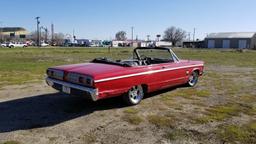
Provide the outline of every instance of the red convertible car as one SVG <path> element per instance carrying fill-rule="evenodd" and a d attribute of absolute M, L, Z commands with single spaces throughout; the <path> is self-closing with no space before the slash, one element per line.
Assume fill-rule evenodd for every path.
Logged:
<path fill-rule="evenodd" d="M 204 62 L 200 61 L 180 60 L 171 49 L 158 47 L 152 48 L 144 48 L 140 47 L 134 49 L 133 58 L 129 60 L 119 60 L 115 61 L 105 58 L 99 58 L 95 59 L 89 63 L 67 65 L 54 67 L 47 69 L 47 76 L 46 80 L 47 84 L 55 89 L 68 94 L 87 97 L 95 101 L 102 99 L 119 96 L 123 96 L 126 103 L 130 105 L 134 105 L 139 104 L 145 94 L 148 93 L 174 86 L 186 84 L 191 87 L 195 86 L 198 81 L 199 76 L 203 75 Z"/>

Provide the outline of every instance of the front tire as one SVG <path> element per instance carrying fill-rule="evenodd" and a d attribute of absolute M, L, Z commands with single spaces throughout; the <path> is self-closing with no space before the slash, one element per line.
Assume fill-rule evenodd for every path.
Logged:
<path fill-rule="evenodd" d="M 193 87 L 197 84 L 199 76 L 199 73 L 197 71 L 193 71 L 191 75 L 190 74 L 189 79 L 187 83 L 187 86 L 192 87 Z"/>
<path fill-rule="evenodd" d="M 140 103 L 144 96 L 144 91 L 142 86 L 140 85 L 136 86 L 134 86 L 125 94 L 123 98 L 125 103 L 129 105 L 136 105 Z"/>

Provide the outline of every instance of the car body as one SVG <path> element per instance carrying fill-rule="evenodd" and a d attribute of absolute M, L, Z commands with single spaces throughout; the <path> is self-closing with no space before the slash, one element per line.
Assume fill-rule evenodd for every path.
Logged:
<path fill-rule="evenodd" d="M 1 47 L 8 47 L 9 43 L 1 43 Z"/>
<path fill-rule="evenodd" d="M 42 44 L 41 42 L 41 47 L 46 47 L 50 45 L 48 44 L 43 42 Z"/>
<path fill-rule="evenodd" d="M 20 47 L 24 48 L 27 47 L 27 44 L 22 42 L 16 42 L 14 43 L 9 43 L 8 46 L 9 48 Z"/>
<path fill-rule="evenodd" d="M 204 62 L 200 61 L 180 60 L 170 48 L 161 48 L 157 47 L 153 48 L 146 48 L 140 47 L 133 50 L 133 59 L 129 60 L 121 60 L 113 61 L 106 58 L 102 58 L 94 59 L 91 63 L 86 63 L 53 67 L 47 69 L 47 76 L 46 81 L 48 85 L 60 91 L 74 95 L 80 95 L 88 97 L 94 101 L 107 98 L 119 96 L 123 96 L 128 105 L 136 105 L 143 99 L 144 94 L 174 86 L 185 84 L 193 86 L 197 83 L 198 77 L 203 74 Z"/>

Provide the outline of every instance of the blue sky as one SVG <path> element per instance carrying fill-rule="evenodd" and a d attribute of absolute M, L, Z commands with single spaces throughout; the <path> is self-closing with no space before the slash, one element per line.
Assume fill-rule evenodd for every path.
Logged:
<path fill-rule="evenodd" d="M 126 31 L 128 37 L 131 37 L 131 26 L 135 26 L 135 34 L 141 39 L 145 39 L 147 35 L 151 35 L 152 40 L 156 34 L 162 34 L 167 27 L 174 26 L 179 27 L 189 32 L 193 32 L 193 28 L 196 28 L 196 38 L 203 38 L 207 33 L 216 32 L 226 32 L 235 31 L 239 32 L 244 31 L 256 31 L 256 0 L 1 0 L 0 17 L 1 26 L 19 26 L 27 28 L 30 32 L 36 30 L 36 23 L 34 18 L 37 16 L 41 16 L 41 25 L 46 26 L 50 28 L 50 24 L 54 23 L 56 32 L 60 32 L 72 34 L 73 28 L 78 38 L 103 39 L 107 39 L 114 38 L 115 33 L 120 30 Z"/>

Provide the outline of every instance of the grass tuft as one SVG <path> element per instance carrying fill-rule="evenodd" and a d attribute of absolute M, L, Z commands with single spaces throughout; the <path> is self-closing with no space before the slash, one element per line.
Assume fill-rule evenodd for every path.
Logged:
<path fill-rule="evenodd" d="M 17 141 L 8 141 L 1 143 L 2 144 L 21 144 L 21 142 Z"/>
<path fill-rule="evenodd" d="M 234 143 L 238 142 L 238 141 L 242 143 L 256 143 L 256 130 L 247 125 L 243 126 L 232 125 L 229 125 L 221 127 L 217 130 L 217 136 L 225 142 Z"/>
<path fill-rule="evenodd" d="M 253 130 L 256 131 L 256 121 L 249 123 L 248 127 Z"/>
<path fill-rule="evenodd" d="M 172 140 L 184 139 L 188 137 L 188 135 L 185 131 L 178 129 L 176 129 L 171 132 L 169 132 L 165 135 L 165 139 L 166 138 L 169 140 L 174 141 Z"/>
<path fill-rule="evenodd" d="M 197 118 L 195 119 L 197 123 L 206 123 L 214 121 L 221 121 L 225 119 L 233 116 L 237 116 L 239 114 L 240 110 L 238 106 L 236 105 L 229 105 L 230 104 L 223 106 L 223 105 L 211 107 L 212 108 L 207 109 L 206 115 L 202 117 Z"/>
<path fill-rule="evenodd" d="M 86 134 L 80 137 L 84 143 L 89 144 L 95 143 L 97 138 L 96 137 L 96 136 L 90 134 Z"/>
<path fill-rule="evenodd" d="M 174 127 L 175 123 L 175 119 L 171 117 L 167 116 L 153 115 L 149 115 L 147 118 L 150 123 L 155 125 L 156 126 L 160 128 L 165 127 L 172 127 L 170 128 Z"/>
<path fill-rule="evenodd" d="M 196 123 L 206 123 L 216 121 L 221 121 L 225 119 L 230 118 L 234 116 L 238 116 L 241 112 L 242 113 L 249 115 L 253 115 L 255 114 L 254 107 L 249 104 L 237 103 L 233 103 L 235 104 L 230 103 L 230 104 L 215 106 L 208 109 L 205 116 L 201 117 L 195 119 Z"/>
<path fill-rule="evenodd" d="M 138 125 L 142 122 L 144 121 L 141 117 L 135 114 L 124 114 L 126 115 L 122 116 L 122 119 L 127 122 L 134 125 Z"/>
<path fill-rule="evenodd" d="M 129 109 L 124 110 L 124 113 L 131 114 L 138 114 L 139 111 L 137 109 L 131 108 L 127 108 Z"/>

